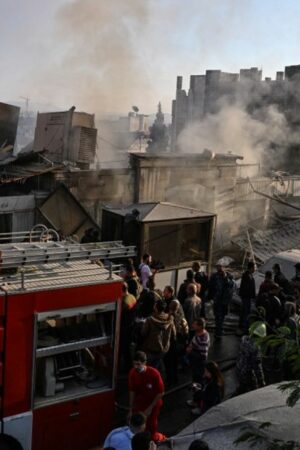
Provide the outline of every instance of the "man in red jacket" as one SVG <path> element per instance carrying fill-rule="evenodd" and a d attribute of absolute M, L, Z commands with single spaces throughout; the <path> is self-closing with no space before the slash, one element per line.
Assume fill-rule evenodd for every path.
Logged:
<path fill-rule="evenodd" d="M 158 418 L 161 407 L 163 403 L 162 399 L 164 392 L 164 384 L 159 371 L 154 368 L 147 365 L 147 360 L 145 352 L 138 351 L 135 355 L 133 363 L 133 367 L 129 373 L 129 416 L 131 416 L 133 412 L 141 412 L 147 416 L 146 430 L 150 431 L 153 440 L 157 441 L 162 440 L 165 438 L 163 434 L 157 432 L 158 424 Z"/>

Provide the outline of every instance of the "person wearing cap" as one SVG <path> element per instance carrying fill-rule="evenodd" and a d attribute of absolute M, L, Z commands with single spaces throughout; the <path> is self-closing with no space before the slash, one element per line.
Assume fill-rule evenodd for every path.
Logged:
<path fill-rule="evenodd" d="M 223 325 L 225 317 L 228 312 L 228 306 L 232 299 L 233 292 L 234 288 L 234 282 L 231 275 L 225 271 L 225 268 L 220 260 L 216 265 L 217 271 L 211 275 L 209 282 L 208 298 L 213 300 L 213 307 L 215 318 L 215 339 L 221 339 L 223 332 Z"/>
<path fill-rule="evenodd" d="M 236 371 L 239 385 L 235 394 L 241 394 L 265 386 L 265 382 L 262 364 L 262 356 L 259 348 L 256 342 L 256 338 L 262 338 L 266 336 L 267 329 L 264 322 L 255 321 L 249 328 L 249 335 L 244 335 L 241 340 L 236 366 Z"/>

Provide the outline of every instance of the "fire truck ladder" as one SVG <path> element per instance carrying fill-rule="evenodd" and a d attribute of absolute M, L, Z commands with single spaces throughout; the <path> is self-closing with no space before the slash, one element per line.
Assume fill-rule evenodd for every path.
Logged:
<path fill-rule="evenodd" d="M 62 241 L 60 242 L 16 243 L 0 244 L 0 269 L 6 269 L 38 264 L 57 263 L 61 263 L 70 261 L 87 260 L 95 261 L 100 260 L 110 260 L 118 258 L 123 258 L 134 257 L 136 254 L 136 246 L 124 246 L 121 241 L 103 242 L 81 244 Z"/>

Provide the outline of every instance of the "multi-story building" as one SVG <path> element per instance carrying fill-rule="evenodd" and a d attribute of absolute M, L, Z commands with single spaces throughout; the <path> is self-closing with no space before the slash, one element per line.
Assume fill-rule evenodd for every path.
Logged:
<path fill-rule="evenodd" d="M 178 143 L 178 137 L 187 126 L 196 123 L 200 123 L 209 115 L 217 115 L 224 107 L 234 106 L 244 111 L 257 121 L 261 121 L 268 127 L 270 120 L 267 116 L 269 107 L 273 105 L 285 124 L 285 128 L 290 136 L 284 143 L 283 139 L 271 140 L 269 147 L 265 149 L 269 154 L 268 162 L 274 151 L 284 153 L 285 159 L 278 159 L 281 168 L 294 170 L 295 157 L 300 164 L 298 139 L 300 128 L 300 100 L 297 94 L 300 86 L 300 65 L 285 67 L 285 71 L 277 72 L 275 80 L 268 78 L 263 79 L 261 70 L 256 67 L 248 69 L 241 69 L 239 73 L 226 73 L 219 70 L 207 70 L 205 75 L 191 75 L 189 88 L 187 92 L 183 87 L 183 80 L 181 76 L 177 77 L 176 97 L 172 105 L 172 128 L 171 151 L 176 152 L 180 151 Z M 291 168 L 289 162 L 293 158 L 293 167 Z M 189 153 L 190 149 L 187 148 L 183 150 Z M 199 148 L 199 152 L 203 152 L 203 148 Z M 281 147 L 285 147 L 283 152 Z"/>

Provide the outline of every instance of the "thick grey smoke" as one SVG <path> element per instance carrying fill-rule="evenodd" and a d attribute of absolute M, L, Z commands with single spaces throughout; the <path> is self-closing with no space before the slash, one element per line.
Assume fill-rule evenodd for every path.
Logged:
<path fill-rule="evenodd" d="M 138 104 L 141 99 L 151 104 L 151 85 L 143 64 L 144 55 L 139 44 L 139 36 L 143 36 L 143 31 L 147 24 L 149 14 L 147 2 L 136 0 L 111 1 L 105 0 L 72 0 L 57 10 L 55 34 L 50 38 L 57 53 L 55 59 L 51 53 L 49 60 L 51 64 L 46 67 L 40 67 L 33 77 L 38 90 L 45 99 L 55 97 L 57 102 L 57 92 L 61 92 L 61 102 L 67 106 L 74 104 L 79 108 L 98 113 L 118 113 L 122 111 L 128 111 L 132 104 Z"/>
<path fill-rule="evenodd" d="M 200 152 L 204 149 L 209 149 L 216 153 L 220 153 L 231 152 L 238 155 L 244 156 L 246 162 L 251 163 L 261 162 L 264 151 L 269 148 L 274 141 L 281 146 L 285 146 L 289 139 L 289 128 L 286 120 L 283 114 L 279 112 L 277 107 L 273 105 L 266 108 L 264 112 L 264 121 L 259 120 L 250 115 L 241 105 L 232 105 L 224 104 L 218 114 L 210 114 L 205 117 L 203 121 L 189 124 L 178 137 L 178 143 L 181 151 L 196 153 Z"/>
<path fill-rule="evenodd" d="M 259 163 L 272 168 L 279 168 L 286 165 L 289 146 L 300 144 L 300 132 L 297 126 L 294 126 L 297 108 L 293 111 L 289 106 L 292 97 L 292 105 L 299 104 L 298 96 L 299 85 L 297 80 L 285 80 L 276 87 L 275 83 L 264 82 L 250 83 L 242 81 L 237 81 L 234 94 L 221 96 L 217 102 L 217 112 L 205 114 L 202 120 L 188 122 L 178 137 L 178 144 L 180 151 L 186 152 L 199 153 L 208 148 L 213 152 L 218 153 L 231 152 L 244 157 L 246 163 Z"/>
<path fill-rule="evenodd" d="M 27 74 L 22 66 L 22 89 L 30 94 L 31 98 L 43 103 L 50 102 L 64 108 L 75 104 L 77 108 L 96 113 L 126 113 L 133 104 L 139 106 L 142 112 L 151 113 L 155 111 L 158 101 L 162 101 L 165 112 L 170 111 L 175 76 L 184 64 L 187 73 L 195 72 L 205 59 L 209 65 L 211 56 L 216 54 L 221 63 L 227 47 L 240 36 L 253 1 L 241 2 L 237 0 L 215 0 L 211 2 L 204 0 L 188 0 L 184 2 L 177 0 L 60 0 L 56 0 L 56 4 L 62 4 L 57 11 L 53 24 L 53 29 L 47 29 L 30 42 L 35 58 L 32 68 Z"/>

